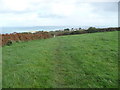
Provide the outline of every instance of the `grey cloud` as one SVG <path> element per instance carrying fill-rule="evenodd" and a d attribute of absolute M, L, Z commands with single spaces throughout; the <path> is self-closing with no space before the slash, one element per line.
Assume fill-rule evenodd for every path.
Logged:
<path fill-rule="evenodd" d="M 20 11 L 12 10 L 10 10 L 6 9 L 8 10 L 4 9 L 0 9 L 0 14 L 10 14 L 8 13 L 17 14 L 21 14 L 28 13 L 35 12 L 37 11 L 29 10 L 31 9 Z"/>
<path fill-rule="evenodd" d="M 39 17 L 42 18 L 64 18 L 66 16 L 62 16 L 54 14 L 39 14 Z"/>
<path fill-rule="evenodd" d="M 93 11 L 96 12 L 118 12 L 118 2 L 90 2 L 87 4 L 92 5 L 90 6 L 94 8 Z M 88 2 L 82 2 L 84 3 L 78 2 L 77 1 L 76 6 L 80 7 L 79 6 L 85 3 L 86 3 Z"/>
<path fill-rule="evenodd" d="M 107 17 L 112 18 L 117 18 L 118 12 L 118 3 L 116 2 L 96 2 L 94 3 L 90 3 L 90 4 L 93 8 L 92 13 L 94 13 L 102 17 L 104 17 L 109 18 Z"/>
<path fill-rule="evenodd" d="M 5 11 L 1 10 L 0 13 L 3 14 L 13 13 L 14 14 L 21 14 L 31 12 L 29 11 L 18 11 L 6 10 Z"/>
<path fill-rule="evenodd" d="M 92 3 L 90 4 L 94 7 L 94 11 L 99 12 L 110 12 L 108 13 L 112 12 L 110 13 L 117 12 L 118 12 L 118 3 L 116 2 L 94 2 L 96 3 Z"/>

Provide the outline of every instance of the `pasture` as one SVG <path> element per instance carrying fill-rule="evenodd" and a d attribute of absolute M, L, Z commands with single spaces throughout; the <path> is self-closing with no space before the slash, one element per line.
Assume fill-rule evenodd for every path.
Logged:
<path fill-rule="evenodd" d="M 22 42 L 14 43 L 10 46 L 4 46 L 2 49 L 2 81 L 2 87 L 5 88 L 113 88 L 118 87 L 118 31 L 113 31 L 115 32 L 105 32 L 88 34 L 74 35 L 61 36 L 53 38 L 39 40 L 35 40 L 26 42 Z"/>

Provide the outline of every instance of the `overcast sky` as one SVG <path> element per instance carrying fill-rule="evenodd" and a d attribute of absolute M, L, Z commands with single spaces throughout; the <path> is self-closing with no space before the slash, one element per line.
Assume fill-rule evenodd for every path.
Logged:
<path fill-rule="evenodd" d="M 109 26 L 114 27 L 118 26 L 118 1 L 120 0 L 99 0 L 99 2 L 95 2 L 98 0 L 0 0 L 0 26 L 67 26 L 65 25 L 72 26 L 96 26 L 94 25 L 100 26 L 104 26 L 108 27 Z"/>

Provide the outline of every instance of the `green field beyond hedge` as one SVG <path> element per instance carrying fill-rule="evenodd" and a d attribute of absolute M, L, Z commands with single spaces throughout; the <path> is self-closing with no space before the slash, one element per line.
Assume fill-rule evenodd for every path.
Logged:
<path fill-rule="evenodd" d="M 5 46 L 2 48 L 3 52 L 2 57 L 3 55 L 3 78 L 2 76 L 3 82 L 3 88 L 114 88 L 118 86 L 118 35 L 118 31 L 113 31 L 115 32 L 106 32 L 87 34 L 75 35 L 61 36 L 54 38 L 45 39 L 39 40 L 35 40 L 27 42 L 14 43 L 13 45 L 9 46 Z"/>

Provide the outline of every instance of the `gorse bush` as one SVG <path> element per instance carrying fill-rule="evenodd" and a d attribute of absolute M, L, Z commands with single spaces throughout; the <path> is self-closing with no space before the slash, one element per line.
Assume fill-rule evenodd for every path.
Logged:
<path fill-rule="evenodd" d="M 9 45 L 10 45 L 14 42 L 27 41 L 39 39 L 44 39 L 49 38 L 52 36 L 47 32 L 42 32 L 40 33 L 32 33 L 34 34 L 30 33 L 16 33 L 8 34 L 4 34 L 0 35 L 1 38 L 0 38 L 2 42 L 1 44 L 0 42 L 0 46 Z"/>

